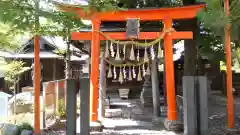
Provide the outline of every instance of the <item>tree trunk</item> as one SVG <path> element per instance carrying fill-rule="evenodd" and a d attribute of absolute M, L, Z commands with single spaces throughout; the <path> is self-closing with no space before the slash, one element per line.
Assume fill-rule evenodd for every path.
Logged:
<path fill-rule="evenodd" d="M 195 76 L 197 72 L 196 73 L 197 69 L 196 67 L 197 63 L 197 42 L 196 37 L 197 39 L 197 34 L 199 34 L 199 28 L 198 23 L 196 18 L 194 19 L 188 20 L 185 23 L 184 29 L 188 31 L 192 31 L 193 33 L 193 39 L 191 40 L 185 40 L 184 45 L 184 76 Z"/>
<path fill-rule="evenodd" d="M 70 53 L 70 45 L 71 44 L 67 43 L 66 59 L 65 60 L 65 79 L 67 79 L 71 77 L 71 71 L 70 58 L 71 54 Z"/>
<path fill-rule="evenodd" d="M 186 76 L 195 76 L 197 72 L 196 73 L 197 69 L 196 67 L 197 61 L 197 42 L 196 38 L 198 33 L 199 35 L 199 28 L 198 23 L 196 18 L 193 19 L 185 20 L 180 21 L 180 25 L 182 29 L 182 30 L 191 31 L 193 32 L 193 39 L 191 40 L 185 40 L 184 45 L 184 71 L 183 75 Z M 195 4 L 196 2 L 196 0 L 183 0 L 183 3 L 185 6 Z"/>
<path fill-rule="evenodd" d="M 70 61 L 71 57 L 70 46 L 71 37 L 69 35 L 67 38 L 67 48 L 66 52 L 65 67 L 65 79 L 71 78 L 71 65 Z M 70 29 L 68 27 L 67 32 L 70 33 Z"/>

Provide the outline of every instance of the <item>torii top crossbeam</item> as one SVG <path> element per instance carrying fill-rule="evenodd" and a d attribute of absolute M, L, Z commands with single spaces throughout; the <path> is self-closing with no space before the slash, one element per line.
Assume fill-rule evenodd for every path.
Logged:
<path fill-rule="evenodd" d="M 63 9 L 67 11 L 74 11 L 78 14 L 80 18 L 87 20 L 93 20 L 110 21 L 124 21 L 128 19 L 129 18 L 140 18 L 142 22 L 143 21 L 147 21 L 162 20 L 166 18 L 170 18 L 174 20 L 181 19 L 194 18 L 199 10 L 205 7 L 204 3 L 199 5 L 187 6 L 171 8 L 150 9 L 136 9 L 119 11 L 107 12 L 88 12 L 88 14 L 82 9 L 78 7 L 64 6 L 59 6 Z"/>
<path fill-rule="evenodd" d="M 111 21 L 124 21 L 128 19 L 129 18 L 140 18 L 141 21 L 146 21 L 163 20 L 167 18 L 174 20 L 180 19 L 193 18 L 195 17 L 197 12 L 205 6 L 204 4 L 199 4 L 201 5 L 196 5 L 190 6 L 171 8 L 149 9 L 142 9 L 126 10 L 122 11 L 106 12 L 88 12 L 88 14 L 83 10 L 81 8 L 75 7 L 66 6 L 61 8 L 68 11 L 72 11 L 76 12 L 79 16 L 81 18 L 86 20 Z M 91 32 L 86 33 L 84 32 L 73 32 L 72 35 L 72 40 L 91 40 L 92 36 Z M 191 39 L 193 35 L 192 36 L 192 32 L 173 32 L 172 35 L 172 39 Z M 162 34 L 158 32 L 141 32 L 140 35 L 139 39 L 154 39 L 158 37 Z M 126 38 L 125 33 L 121 32 L 106 32 L 106 35 L 115 39 L 120 40 L 125 40 Z M 104 36 L 100 35 L 100 40 L 105 40 Z"/>
<path fill-rule="evenodd" d="M 91 64 L 90 101 L 90 121 L 98 121 L 98 88 L 99 82 L 98 78 L 99 74 L 99 66 L 100 44 L 100 40 L 106 40 L 100 33 L 100 25 L 102 21 L 125 21 L 130 18 L 139 18 L 140 21 L 158 21 L 162 20 L 164 24 L 164 30 L 172 29 L 173 20 L 193 18 L 196 17 L 197 12 L 206 6 L 203 4 L 199 4 L 201 5 L 196 5 L 180 7 L 171 8 L 149 9 L 140 9 L 120 11 L 106 12 L 95 12 L 91 11 L 87 13 L 82 9 L 78 7 L 75 7 L 63 5 L 58 6 L 62 9 L 69 12 L 74 12 L 78 15 L 80 19 L 88 20 L 92 20 L 92 32 L 72 32 L 72 40 L 91 40 Z M 167 92 L 168 114 L 168 120 L 177 120 L 176 104 L 174 76 L 173 56 L 172 44 L 173 46 L 173 39 L 191 39 L 193 36 L 192 32 L 185 31 L 187 32 L 176 32 L 166 33 L 164 36 L 164 48 L 166 71 L 166 88 Z M 122 32 L 103 32 L 114 40 L 126 40 L 126 33 Z M 159 32 L 140 32 L 139 39 L 156 39 L 161 33 L 159 29 Z"/>

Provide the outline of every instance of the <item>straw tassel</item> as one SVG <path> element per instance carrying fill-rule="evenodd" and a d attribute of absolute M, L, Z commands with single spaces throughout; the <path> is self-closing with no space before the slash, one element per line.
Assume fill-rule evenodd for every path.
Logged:
<path fill-rule="evenodd" d="M 119 45 L 117 43 L 117 51 L 115 60 L 121 60 L 120 55 Z"/>
<path fill-rule="evenodd" d="M 115 55 L 115 54 L 113 46 L 113 42 L 111 42 L 110 47 L 111 57 L 114 57 Z"/>
<path fill-rule="evenodd" d="M 130 56 L 130 60 L 135 60 L 135 56 L 133 44 L 131 49 Z"/>
<path fill-rule="evenodd" d="M 139 50 L 138 48 L 137 57 L 137 61 L 140 61 L 140 55 Z"/>
<path fill-rule="evenodd" d="M 136 77 L 135 67 L 133 66 L 132 72 L 133 74 L 133 78 L 137 78 Z"/>
<path fill-rule="evenodd" d="M 144 57 L 144 62 L 147 62 L 149 60 L 148 55 L 147 48 L 145 46 Z"/>
<path fill-rule="evenodd" d="M 149 63 L 148 62 L 146 73 L 146 75 L 150 75 L 151 74 L 150 71 Z"/>
<path fill-rule="evenodd" d="M 130 82 L 133 78 L 132 79 L 131 67 L 129 67 L 129 75 L 128 79 Z"/>
<path fill-rule="evenodd" d="M 108 58 L 109 56 L 109 52 L 108 41 L 106 41 L 105 54 L 105 58 Z"/>
<path fill-rule="evenodd" d="M 119 82 L 122 83 L 123 83 L 123 75 L 121 67 L 120 66 L 119 78 Z"/>
<path fill-rule="evenodd" d="M 137 81 L 142 81 L 141 69 L 139 65 L 138 78 L 137 76 Z"/>
<path fill-rule="evenodd" d="M 142 65 L 143 76 L 145 76 L 146 75 L 145 64 Z"/>
<path fill-rule="evenodd" d="M 114 69 L 113 73 L 114 71 L 114 79 L 117 79 L 116 67 L 114 65 L 113 71 Z"/>
<path fill-rule="evenodd" d="M 155 57 L 155 53 L 153 45 L 151 48 L 151 55 L 153 61 Z"/>
<path fill-rule="evenodd" d="M 125 60 L 126 56 L 126 43 L 123 48 L 123 52 L 124 56 L 123 60 Z"/>
<path fill-rule="evenodd" d="M 158 58 L 162 58 L 163 56 L 161 55 L 163 55 L 161 47 L 161 44 L 159 40 L 158 53 Z"/>
<path fill-rule="evenodd" d="M 112 78 L 113 76 L 112 77 L 112 72 L 111 65 L 109 65 L 108 75 L 107 76 L 108 78 Z"/>
<path fill-rule="evenodd" d="M 124 64 L 123 73 L 123 78 L 126 79 L 127 78 L 126 71 L 126 66 Z"/>

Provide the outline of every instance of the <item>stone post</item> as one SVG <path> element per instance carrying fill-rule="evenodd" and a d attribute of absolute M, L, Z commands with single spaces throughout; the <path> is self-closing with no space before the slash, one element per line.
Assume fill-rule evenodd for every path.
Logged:
<path fill-rule="evenodd" d="M 67 93 L 66 99 L 67 97 L 66 101 L 67 101 L 66 110 L 67 114 L 66 112 L 67 117 L 66 122 L 66 134 L 69 135 L 76 135 L 76 97 L 77 93 L 76 88 L 76 81 L 72 79 L 66 79 L 65 86 L 66 84 L 66 95 Z"/>
<path fill-rule="evenodd" d="M 105 105 L 106 89 L 106 64 L 103 58 L 101 58 L 100 72 L 99 87 L 99 108 L 98 117 L 101 122 L 102 119 L 105 115 Z M 103 55 L 102 57 L 104 57 Z"/>
<path fill-rule="evenodd" d="M 183 98 L 184 116 L 184 135 L 197 135 L 197 122 L 196 105 L 196 98 L 195 93 L 196 95 L 195 84 L 195 77 L 193 76 L 183 76 L 182 80 L 183 94 Z"/>
<path fill-rule="evenodd" d="M 89 116 L 90 118 L 89 113 L 89 98 L 90 92 L 89 94 L 90 85 L 89 87 L 90 83 L 89 74 L 83 74 L 80 79 L 80 122 L 79 120 L 80 124 L 80 135 L 88 135 L 89 133 L 89 126 L 90 124 L 89 119 L 90 121 Z"/>
<path fill-rule="evenodd" d="M 199 135 L 206 135 L 210 134 L 208 132 L 208 87 L 207 89 L 208 85 L 208 81 L 207 77 L 203 76 L 199 76 L 198 79 L 198 93 L 199 99 L 198 97 L 199 107 L 198 109 L 199 113 L 199 126 L 198 124 Z"/>
<path fill-rule="evenodd" d="M 160 101 L 159 86 L 158 72 L 157 59 L 153 59 L 155 60 L 152 60 L 151 67 L 151 73 L 152 87 L 152 91 L 153 103 L 153 107 L 154 115 L 155 117 L 159 117 L 160 115 Z"/>

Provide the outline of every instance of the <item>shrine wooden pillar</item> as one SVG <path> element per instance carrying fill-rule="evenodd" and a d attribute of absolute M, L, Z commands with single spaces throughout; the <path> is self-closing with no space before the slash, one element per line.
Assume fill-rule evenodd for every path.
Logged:
<path fill-rule="evenodd" d="M 165 63 L 166 81 L 167 98 L 168 110 L 168 120 L 177 120 L 176 103 L 175 85 L 174 74 L 174 70 L 173 55 L 173 51 L 172 46 L 173 48 L 173 42 L 171 37 L 171 33 L 166 33 L 166 34 L 164 38 L 164 45 Z M 164 29 L 168 29 L 172 28 L 172 20 L 171 18 L 167 18 L 165 19 L 164 20 Z"/>
<path fill-rule="evenodd" d="M 98 119 L 98 100 L 99 92 L 98 94 L 99 76 L 99 68 L 100 50 L 100 33 L 99 35 L 101 21 L 99 20 L 93 20 L 92 23 L 92 27 L 91 52 L 91 66 L 90 83 L 90 121 L 92 122 L 96 122 Z"/>
<path fill-rule="evenodd" d="M 230 28 L 230 24 L 227 24 L 225 28 L 225 44 L 226 58 L 227 72 L 226 77 L 227 77 L 226 81 L 227 87 L 226 86 L 227 94 L 227 102 L 228 120 L 228 128 L 234 128 L 234 103 L 232 89 L 232 67 L 231 50 L 231 40 L 230 33 L 231 29 Z M 231 15 L 230 14 L 229 7 L 229 0 L 225 0 L 225 11 L 227 16 Z"/>
<path fill-rule="evenodd" d="M 34 36 L 34 133 L 36 134 L 40 133 L 40 123 L 41 125 L 40 118 L 40 84 L 41 86 L 40 81 L 40 55 L 39 57 L 40 51 L 40 37 L 41 36 L 38 35 Z"/>

